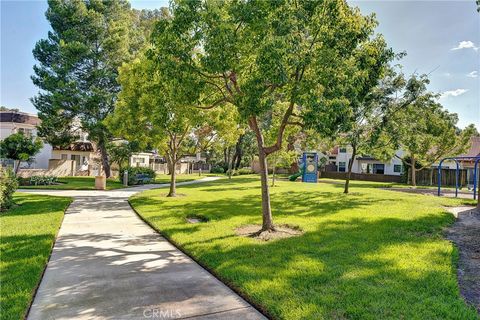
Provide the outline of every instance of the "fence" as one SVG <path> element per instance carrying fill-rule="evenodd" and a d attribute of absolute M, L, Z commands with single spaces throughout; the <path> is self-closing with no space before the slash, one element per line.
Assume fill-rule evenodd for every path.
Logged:
<path fill-rule="evenodd" d="M 351 180 L 360 180 L 376 182 L 391 182 L 398 183 L 402 182 L 402 176 L 393 175 L 373 174 L 351 173 Z M 346 179 L 346 173 L 344 172 L 324 171 L 320 173 L 321 178 L 342 179 Z"/>
<path fill-rule="evenodd" d="M 416 172 L 416 185 L 434 186 L 438 185 L 438 169 L 434 168 L 428 168 Z M 455 186 L 456 173 L 454 169 L 442 169 L 441 176 L 441 186 Z M 468 185 L 473 184 L 473 181 L 468 181 L 467 169 L 459 169 L 459 174 L 458 183 L 459 187 L 464 187 Z M 411 179 L 411 171 L 410 167 L 408 170 L 407 181 L 410 185 Z"/>

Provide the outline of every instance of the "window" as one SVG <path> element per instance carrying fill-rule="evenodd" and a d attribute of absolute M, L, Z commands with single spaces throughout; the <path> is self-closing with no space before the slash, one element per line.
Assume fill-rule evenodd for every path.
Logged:
<path fill-rule="evenodd" d="M 339 149 L 339 153 L 346 153 L 347 152 L 347 148 L 345 147 L 340 147 Z"/>
<path fill-rule="evenodd" d="M 395 173 L 399 173 L 402 172 L 402 165 L 394 165 L 394 171 Z"/>
<path fill-rule="evenodd" d="M 384 174 L 384 164 L 373 164 L 373 173 L 376 174 Z"/>
<path fill-rule="evenodd" d="M 22 128 L 18 128 L 18 130 L 16 130 L 20 133 L 23 133 L 26 137 L 31 138 L 33 135 L 33 131 L 32 129 Z"/>
<path fill-rule="evenodd" d="M 133 160 L 134 163 L 141 163 L 141 164 L 145 163 L 145 159 L 140 157 L 134 157 Z"/>
<path fill-rule="evenodd" d="M 68 159 L 68 155 L 66 154 L 61 154 L 61 159 L 63 160 L 67 160 Z"/>
<path fill-rule="evenodd" d="M 338 171 L 341 172 L 345 172 L 346 170 L 346 162 L 339 162 L 338 167 Z"/>

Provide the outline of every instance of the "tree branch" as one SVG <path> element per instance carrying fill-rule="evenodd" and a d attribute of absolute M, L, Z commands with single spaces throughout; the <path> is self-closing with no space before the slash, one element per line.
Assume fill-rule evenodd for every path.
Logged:
<path fill-rule="evenodd" d="M 293 101 L 292 101 L 286 111 L 283 117 L 277 136 L 276 143 L 273 145 L 266 147 L 264 147 L 264 151 L 267 156 L 272 153 L 280 149 L 282 145 L 283 135 L 289 119 L 292 113 L 293 113 L 294 105 Z"/>

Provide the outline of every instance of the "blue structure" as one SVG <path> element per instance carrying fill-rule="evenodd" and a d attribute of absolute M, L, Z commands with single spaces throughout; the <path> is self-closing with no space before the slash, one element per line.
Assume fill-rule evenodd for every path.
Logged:
<path fill-rule="evenodd" d="M 302 158 L 303 165 L 302 182 L 316 183 L 318 178 L 318 154 L 315 152 L 304 152 Z"/>
<path fill-rule="evenodd" d="M 459 160 L 467 160 L 474 161 L 474 173 L 473 178 L 474 182 L 473 189 L 473 199 L 476 199 L 477 193 L 477 183 L 478 177 L 477 179 L 478 171 L 478 165 L 480 161 L 480 157 L 479 156 L 476 156 L 472 157 L 451 157 L 442 159 L 439 164 L 438 169 L 438 189 L 437 193 L 439 197 L 441 194 L 441 169 L 442 165 L 445 160 L 450 160 L 455 161 L 456 165 L 455 186 L 455 197 L 459 196 L 458 195 L 459 165 Z"/>

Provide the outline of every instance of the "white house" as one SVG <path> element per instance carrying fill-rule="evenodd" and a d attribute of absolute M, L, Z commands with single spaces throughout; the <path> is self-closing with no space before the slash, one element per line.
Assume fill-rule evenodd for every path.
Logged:
<path fill-rule="evenodd" d="M 23 132 L 26 136 L 33 137 L 37 137 L 37 126 L 42 121 L 35 115 L 23 112 L 15 111 L 9 110 L 11 111 L 0 111 L 0 140 L 2 140 L 14 133 Z M 43 147 L 35 157 L 32 163 L 21 162 L 21 168 L 44 169 L 48 169 L 49 161 L 52 151 L 52 146 L 48 144 L 44 143 Z"/>
<path fill-rule="evenodd" d="M 369 156 L 358 155 L 353 162 L 352 171 L 354 173 L 365 173 L 389 175 L 401 175 L 403 171 L 403 166 L 402 162 L 398 157 L 394 157 L 386 162 L 381 161 Z M 328 164 L 334 164 L 337 172 L 346 172 L 348 168 L 348 164 L 352 156 L 352 148 L 349 146 L 340 146 L 334 148 L 328 155 Z M 397 150 L 395 155 L 402 157 L 404 152 L 401 150 Z"/>

